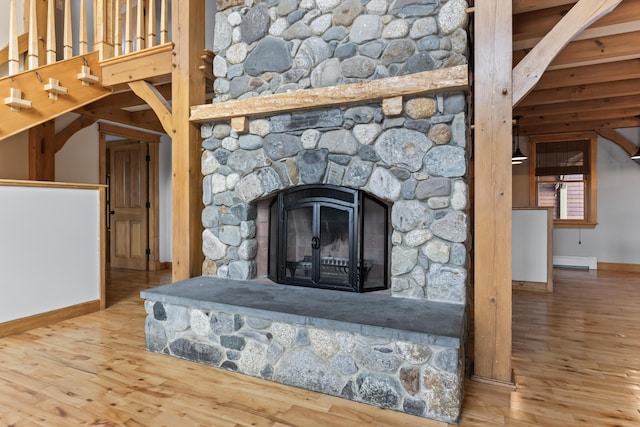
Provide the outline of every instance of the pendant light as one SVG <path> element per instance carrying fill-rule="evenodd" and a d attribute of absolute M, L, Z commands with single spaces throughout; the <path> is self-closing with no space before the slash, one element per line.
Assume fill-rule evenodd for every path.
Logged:
<path fill-rule="evenodd" d="M 513 137 L 515 144 L 515 150 L 512 155 L 512 164 L 520 164 L 528 158 L 520 149 L 519 144 L 519 121 L 523 116 L 514 116 L 515 124 L 515 133 Z"/>

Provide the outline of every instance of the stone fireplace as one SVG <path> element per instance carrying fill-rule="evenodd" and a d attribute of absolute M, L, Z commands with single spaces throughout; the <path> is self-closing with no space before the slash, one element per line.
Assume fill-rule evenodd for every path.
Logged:
<path fill-rule="evenodd" d="M 148 314 L 146 330 L 148 349 L 255 376 L 437 420 L 456 423 L 460 415 L 464 377 L 469 238 L 467 161 L 467 100 L 460 88 L 430 90 L 426 81 L 436 74 L 444 80 L 467 64 L 466 2 L 459 0 L 292 0 L 288 1 L 249 1 L 218 11 L 215 22 L 215 105 L 232 111 L 225 116 L 191 119 L 201 124 L 203 191 L 203 276 L 142 293 Z M 334 103 L 333 97 L 349 96 L 356 90 L 361 98 Z M 333 289 L 364 291 L 390 289 L 372 294 L 338 292 Z M 296 109 L 294 94 L 308 103 Z M 360 216 L 367 209 L 379 212 L 372 217 Z M 326 98 L 323 89 L 340 88 Z M 421 79 L 410 90 L 412 75 Z"/>

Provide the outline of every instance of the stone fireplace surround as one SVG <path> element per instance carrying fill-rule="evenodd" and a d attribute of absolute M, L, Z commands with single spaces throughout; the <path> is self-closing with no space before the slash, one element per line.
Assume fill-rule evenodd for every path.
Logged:
<path fill-rule="evenodd" d="M 465 306 L 467 301 L 468 227 L 466 98 L 461 89 L 394 93 L 395 77 L 465 63 L 460 44 L 464 34 L 464 1 L 409 0 L 357 2 L 309 1 L 257 2 L 252 6 L 231 8 L 216 16 L 215 105 L 233 113 L 199 120 L 203 139 L 203 251 L 206 258 L 202 277 L 144 292 L 148 349 L 250 375 L 455 424 L 460 416 L 464 375 Z M 258 207 L 280 190 L 309 183 L 324 183 L 360 189 L 392 203 L 391 294 L 400 298 L 291 287 L 264 283 L 266 225 Z M 330 85 L 341 86 L 336 98 L 349 93 L 365 75 L 355 75 L 370 66 L 378 49 L 382 54 L 364 94 L 374 87 L 389 89 L 386 96 L 330 105 L 307 105 L 301 110 L 243 108 L 242 98 L 259 97 L 264 104 L 279 106 L 288 92 L 296 91 L 296 99 L 322 98 L 322 91 L 306 88 Z M 273 61 L 259 62 L 271 48 L 277 55 L 278 70 L 268 70 Z M 283 32 L 274 28 L 301 16 Z M 326 306 L 337 307 L 338 318 L 327 313 Z M 290 49 L 293 61 L 288 62 L 281 49 Z M 380 29 L 379 41 L 368 41 Z M 367 312 L 364 319 L 349 314 Z M 430 78 L 420 75 L 420 86 Z M 268 32 L 260 33 L 264 21 Z"/>

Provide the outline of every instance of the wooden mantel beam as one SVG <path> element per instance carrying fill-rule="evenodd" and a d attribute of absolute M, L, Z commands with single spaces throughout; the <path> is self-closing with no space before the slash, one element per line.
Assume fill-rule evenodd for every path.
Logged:
<path fill-rule="evenodd" d="M 513 70 L 513 106 L 517 105 L 533 88 L 556 55 L 578 34 L 592 23 L 615 8 L 623 0 L 579 0 L 569 11 L 526 56 Z"/>
<path fill-rule="evenodd" d="M 467 64 L 453 67 L 440 69 L 407 75 L 379 79 L 331 87 L 301 90 L 293 92 L 217 103 L 200 105 L 192 107 L 190 121 L 198 123 L 210 121 L 228 120 L 235 117 L 246 117 L 295 111 L 333 106 L 337 106 L 374 101 L 399 97 L 459 90 L 469 90 Z"/>

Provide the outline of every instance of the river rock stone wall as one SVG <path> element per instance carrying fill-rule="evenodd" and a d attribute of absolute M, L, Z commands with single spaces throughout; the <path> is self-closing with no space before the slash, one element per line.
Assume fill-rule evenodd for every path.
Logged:
<path fill-rule="evenodd" d="M 251 119 L 248 134 L 239 135 L 226 123 L 208 123 L 200 128 L 203 139 L 202 172 L 204 176 L 203 249 L 205 256 L 203 274 L 250 280 L 257 275 L 256 201 L 298 184 L 325 183 L 362 189 L 392 203 L 391 287 L 393 295 L 465 304 L 468 256 L 467 107 L 464 92 L 449 93 L 405 99 L 403 115 L 385 116 L 380 104 L 306 111 Z M 414 73 L 466 63 L 467 48 L 465 0 L 321 0 L 249 1 L 217 12 L 214 31 L 215 102 L 245 98 Z"/>
<path fill-rule="evenodd" d="M 147 300 L 144 305 L 148 314 L 145 327 L 147 346 L 149 350 L 244 374 L 377 406 L 450 423 L 458 423 L 462 399 L 462 384 L 464 380 L 462 348 L 393 340 L 389 338 L 366 336 L 356 333 L 272 320 L 244 314 L 239 311 L 206 311 L 192 307 Z"/>

